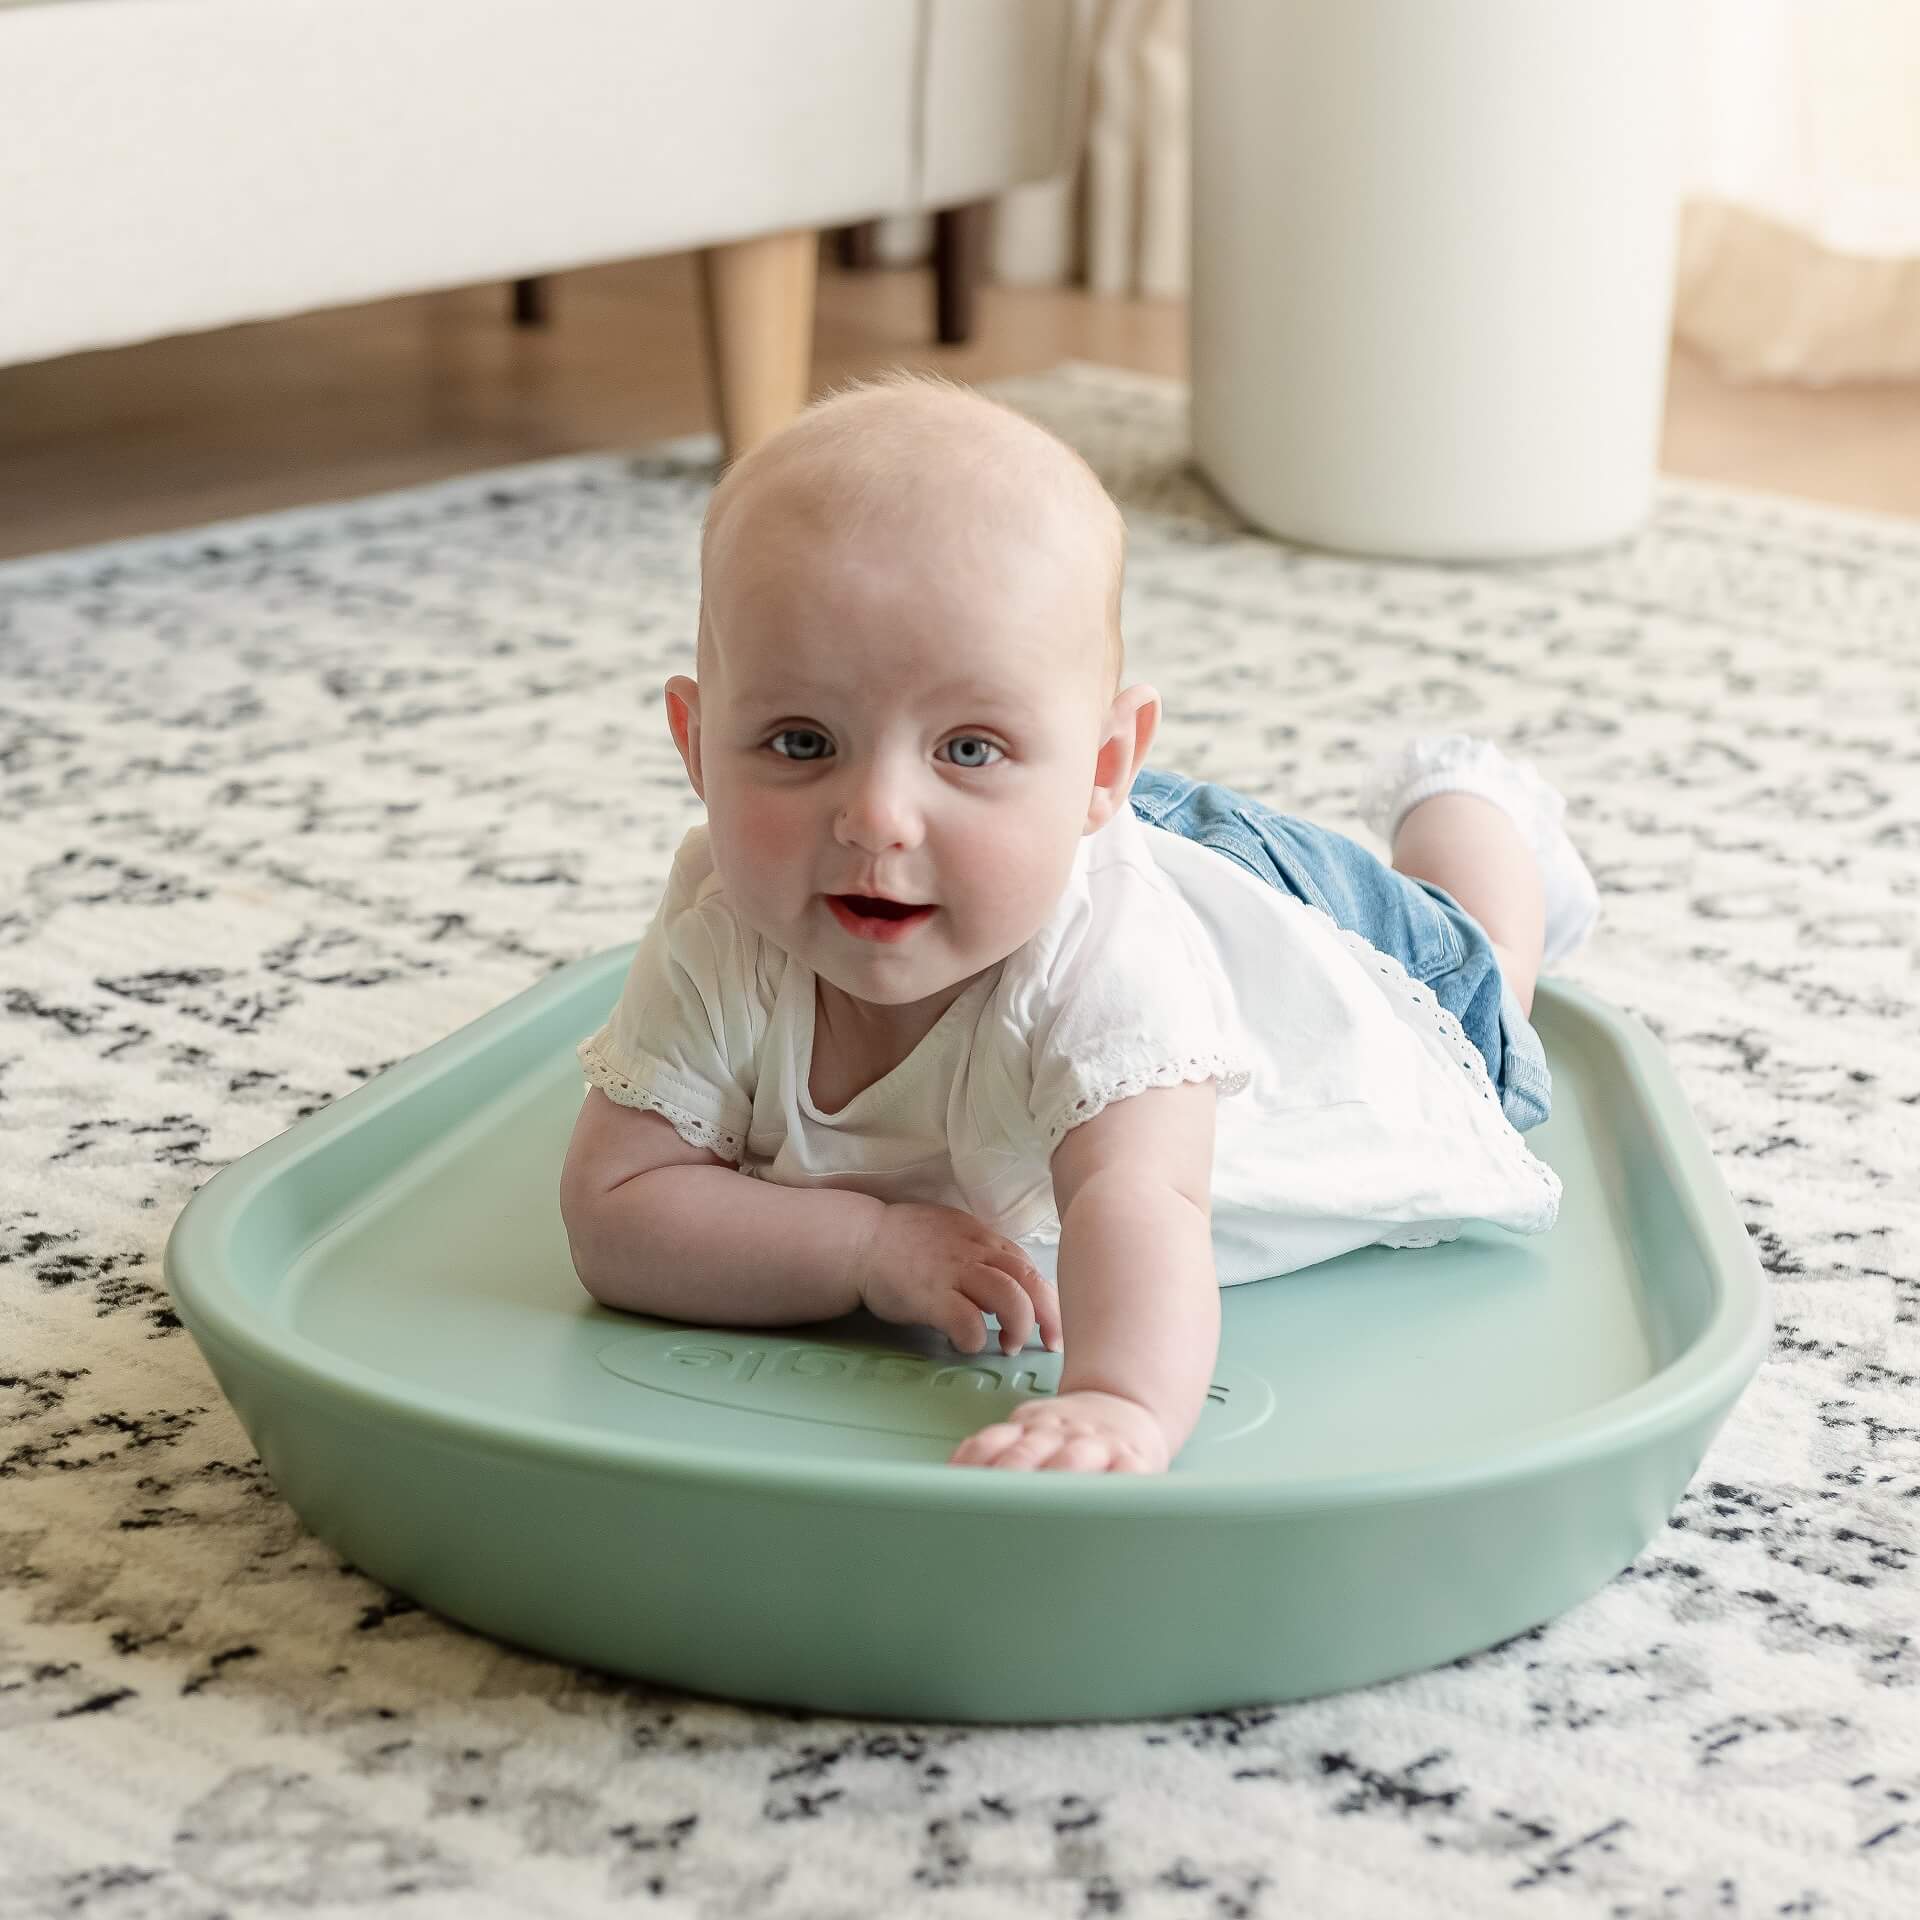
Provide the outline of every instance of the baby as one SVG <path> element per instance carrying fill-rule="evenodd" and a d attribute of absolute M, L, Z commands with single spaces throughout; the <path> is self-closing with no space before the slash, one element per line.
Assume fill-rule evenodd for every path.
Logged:
<path fill-rule="evenodd" d="M 1416 742 L 1378 772 L 1367 817 L 1392 844 L 1392 868 L 1352 841 L 1213 785 L 1145 768 L 1161 709 L 1152 687 L 1121 684 L 1122 519 L 1086 463 L 1036 424 L 963 388 L 898 378 L 828 398 L 727 470 L 703 529 L 697 676 L 666 683 L 667 721 L 707 820 L 687 833 L 612 1017 L 578 1049 L 589 1085 L 562 1173 L 560 1203 L 578 1277 L 603 1305 L 706 1324 L 804 1324 L 856 1310 L 941 1331 L 963 1352 L 1041 1341 L 1064 1354 L 1059 1387 L 964 1440 L 951 1463 L 1015 1469 L 1163 1472 L 1197 1423 L 1217 1353 L 1220 1286 L 1285 1272 L 1366 1244 L 1431 1245 L 1475 1218 L 1528 1234 L 1554 1223 L 1559 1185 L 1520 1137 L 1547 1114 L 1548 1072 L 1528 1016 L 1536 974 L 1583 938 L 1598 905 L 1592 881 L 1560 826 L 1560 796 L 1485 742 L 1452 735 Z"/>

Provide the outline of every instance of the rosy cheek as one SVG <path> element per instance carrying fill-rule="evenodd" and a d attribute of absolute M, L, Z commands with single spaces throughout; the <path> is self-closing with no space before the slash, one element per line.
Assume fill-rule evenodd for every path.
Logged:
<path fill-rule="evenodd" d="M 796 873 L 804 873 L 810 865 L 814 820 L 803 795 L 747 788 L 733 796 L 728 819 L 728 838 L 738 863 L 765 881 L 777 879 L 792 885 Z"/>
<path fill-rule="evenodd" d="M 1042 914 L 1058 898 L 1070 871 L 1073 846 L 1068 842 L 1063 849 L 1048 846 L 1045 837 L 1030 830 L 1002 831 L 976 841 L 968 850 L 966 865 L 971 882 L 992 901 L 997 911 L 1016 919 Z"/>
<path fill-rule="evenodd" d="M 1017 874 L 1032 865 L 1033 857 L 1030 835 L 1014 827 L 975 833 L 970 836 L 965 851 L 966 865 L 974 876 Z"/>

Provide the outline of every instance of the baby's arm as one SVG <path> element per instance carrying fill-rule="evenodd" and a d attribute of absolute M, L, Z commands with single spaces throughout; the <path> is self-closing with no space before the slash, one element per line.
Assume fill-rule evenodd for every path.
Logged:
<path fill-rule="evenodd" d="M 883 1320 L 937 1326 L 965 1351 L 979 1351 L 988 1340 L 983 1311 L 996 1313 L 1008 1352 L 1023 1346 L 1036 1324 L 1049 1347 L 1061 1344 L 1058 1296 L 1016 1246 L 957 1208 L 883 1201 L 853 1190 L 791 1188 L 745 1177 L 719 1154 L 686 1144 L 662 1115 L 622 1106 L 591 1090 L 575 1125 L 560 1183 L 560 1204 L 575 1270 L 589 1293 L 606 1307 L 710 1324 L 769 1326 L 832 1319 L 863 1305 Z"/>
<path fill-rule="evenodd" d="M 789 1189 L 746 1178 L 718 1154 L 686 1144 L 662 1115 L 620 1106 L 596 1088 L 589 1093 L 570 1142 L 560 1186 L 560 1206 L 576 1271 L 590 1295 L 609 1307 L 713 1324 L 767 1325 L 834 1318 L 859 1305 L 855 1259 L 885 1203 L 854 1191 Z"/>
<path fill-rule="evenodd" d="M 1061 1232 L 1058 1278 L 1067 1354 L 1057 1396 L 1027 1402 L 1015 1416 L 971 1436 L 951 1457 L 956 1464 L 1150 1472 L 1165 1469 L 1191 1433 L 1205 1402 L 1219 1339 L 1220 1311 L 1209 1220 L 1216 1089 L 1211 1081 L 1154 1089 L 1116 1102 L 1065 1135 L 1051 1161 Z"/>

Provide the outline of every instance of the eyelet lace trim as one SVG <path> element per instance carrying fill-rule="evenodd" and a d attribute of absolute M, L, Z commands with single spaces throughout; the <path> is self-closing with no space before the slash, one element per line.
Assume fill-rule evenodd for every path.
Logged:
<path fill-rule="evenodd" d="M 1460 1227 L 1458 1223 L 1451 1223 L 1445 1228 L 1406 1229 L 1384 1237 L 1378 1244 L 1393 1250 L 1422 1249 L 1459 1238 Z"/>
<path fill-rule="evenodd" d="M 1239 1092 L 1249 1084 L 1250 1072 L 1234 1066 L 1218 1052 L 1196 1055 L 1125 1075 L 1088 1092 L 1052 1120 L 1046 1137 L 1049 1150 L 1072 1128 L 1095 1117 L 1114 1101 L 1137 1095 L 1151 1088 L 1217 1080 L 1223 1096 Z"/>
<path fill-rule="evenodd" d="M 1562 1187 L 1558 1176 L 1528 1150 L 1520 1133 L 1508 1120 L 1481 1053 L 1467 1037 L 1457 1017 L 1439 1001 L 1431 988 L 1409 976 L 1398 958 L 1375 947 L 1359 933 L 1340 926 L 1323 909 L 1297 899 L 1291 903 L 1322 920 L 1357 959 L 1388 980 L 1406 1000 L 1426 1013 L 1468 1076 L 1483 1105 L 1482 1133 L 1536 1180 L 1543 1192 L 1539 1222 L 1550 1226 L 1557 1212 Z"/>
<path fill-rule="evenodd" d="M 679 1136 L 689 1145 L 712 1151 L 735 1161 L 741 1159 L 745 1135 L 709 1123 L 649 1088 L 640 1086 L 613 1068 L 591 1041 L 581 1043 L 576 1052 L 592 1086 L 597 1087 L 620 1105 L 659 1113 L 672 1124 Z"/>

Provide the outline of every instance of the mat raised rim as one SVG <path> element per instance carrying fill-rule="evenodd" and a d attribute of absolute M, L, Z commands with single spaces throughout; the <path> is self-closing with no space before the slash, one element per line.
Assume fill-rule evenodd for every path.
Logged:
<path fill-rule="evenodd" d="M 529 988 L 244 1155 L 203 1184 L 177 1219 L 164 1248 L 163 1277 L 192 1336 L 272 1376 L 287 1395 L 338 1401 L 477 1450 L 570 1461 L 581 1468 L 629 1470 L 706 1486 L 734 1485 L 970 1511 L 1054 1510 L 1088 1501 L 1105 1513 L 1264 1514 L 1420 1500 L 1525 1480 L 1638 1448 L 1724 1410 L 1759 1366 L 1770 1331 L 1764 1276 L 1699 1127 L 1655 1038 L 1636 1017 L 1565 981 L 1541 981 L 1538 999 L 1603 1045 L 1654 1123 L 1647 1137 L 1705 1259 L 1715 1295 L 1706 1325 L 1682 1354 L 1633 1388 L 1473 1458 L 1428 1469 L 1402 1469 L 1261 1482 L 1185 1468 L 1166 1476 L 997 1473 L 956 1469 L 943 1463 L 808 1459 L 775 1453 L 727 1452 L 650 1436 L 569 1427 L 526 1415 L 480 1412 L 450 1394 L 402 1383 L 265 1318 L 231 1279 L 225 1254 L 242 1226 L 256 1226 L 294 1170 L 459 1078 L 498 1088 L 553 1066 L 552 1026 L 569 1002 L 611 998 L 635 950 L 631 944 L 561 966 Z M 354 1210 L 324 1214 L 279 1208 L 288 1264 Z"/>

